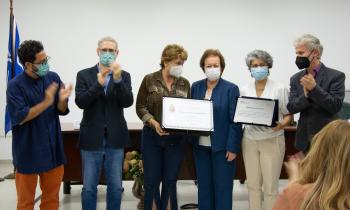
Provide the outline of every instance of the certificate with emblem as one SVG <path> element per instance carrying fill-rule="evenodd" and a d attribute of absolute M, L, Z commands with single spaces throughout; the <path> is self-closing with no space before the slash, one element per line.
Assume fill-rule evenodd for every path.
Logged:
<path fill-rule="evenodd" d="M 209 100 L 203 100 L 182 98 L 170 97 L 163 97 L 162 102 L 162 128 L 171 133 L 183 133 L 191 135 L 202 135 L 207 136 L 214 131 L 213 120 L 213 102 Z"/>
<path fill-rule="evenodd" d="M 237 98 L 236 108 L 233 121 L 237 123 L 248 124 L 253 125 L 273 127 L 276 126 L 276 121 L 278 121 L 278 100 L 265 98 L 246 97 L 242 96 Z"/>

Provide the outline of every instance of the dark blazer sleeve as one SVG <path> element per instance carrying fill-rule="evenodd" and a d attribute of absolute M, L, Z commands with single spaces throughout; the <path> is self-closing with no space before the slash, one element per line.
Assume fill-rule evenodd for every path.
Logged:
<path fill-rule="evenodd" d="M 226 147 L 227 151 L 233 152 L 233 153 L 237 154 L 239 153 L 241 148 L 242 134 L 242 125 L 239 123 L 234 123 L 233 120 L 236 107 L 236 102 L 237 98 L 239 95 L 239 88 L 236 86 L 232 86 L 234 87 L 230 88 L 229 95 L 229 99 L 228 103 L 229 109 L 229 131 L 227 143 Z"/>
<path fill-rule="evenodd" d="M 89 75 L 89 73 L 87 70 L 83 70 L 79 72 L 78 71 L 76 82 L 75 92 L 76 96 L 75 98 L 75 102 L 79 108 L 84 109 L 88 108 L 91 103 L 102 94 L 104 93 L 103 86 L 98 83 L 97 79 L 91 78 L 89 78 L 93 76 L 98 77 L 95 75 Z"/>
<path fill-rule="evenodd" d="M 193 98 L 194 94 L 194 86 L 193 83 L 190 89 L 190 98 Z"/>
<path fill-rule="evenodd" d="M 290 79 L 290 92 L 289 101 L 287 105 L 287 108 L 290 113 L 293 114 L 300 112 L 305 109 L 312 105 L 311 104 L 305 96 L 303 91 L 298 90 L 299 81 L 298 80 L 298 76 L 296 75 Z"/>
<path fill-rule="evenodd" d="M 125 108 L 130 107 L 133 103 L 133 96 L 131 82 L 131 78 L 129 73 L 124 71 L 122 73 L 122 79 L 120 82 L 116 83 L 114 83 L 113 94 L 115 97 L 117 101 L 117 103 L 121 106 L 119 107 Z"/>
<path fill-rule="evenodd" d="M 200 86 L 202 81 L 197 81 L 193 83 L 190 88 L 190 98 L 195 99 L 201 99 L 200 94 L 201 96 L 200 91 Z"/>
<path fill-rule="evenodd" d="M 344 99 L 345 83 L 345 74 L 341 72 L 339 72 L 333 79 L 330 83 L 329 92 L 326 91 L 321 87 L 317 84 L 314 89 L 313 89 L 309 92 L 309 96 L 312 101 L 313 101 L 329 113 L 334 114 L 338 113 L 342 107 L 343 99 Z"/>

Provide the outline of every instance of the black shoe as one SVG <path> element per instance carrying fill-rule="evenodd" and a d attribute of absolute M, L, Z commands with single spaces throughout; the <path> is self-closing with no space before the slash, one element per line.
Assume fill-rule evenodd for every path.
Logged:
<path fill-rule="evenodd" d="M 15 179 L 15 174 L 13 173 L 11 173 L 7 175 L 3 178 L 8 179 Z"/>

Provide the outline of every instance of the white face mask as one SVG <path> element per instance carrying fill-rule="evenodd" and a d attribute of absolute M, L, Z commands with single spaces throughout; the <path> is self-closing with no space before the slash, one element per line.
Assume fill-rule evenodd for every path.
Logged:
<path fill-rule="evenodd" d="M 183 70 L 183 66 L 182 65 L 179 65 L 175 66 L 171 66 L 169 73 L 170 75 L 175 77 L 178 78 L 181 76 Z"/>
<path fill-rule="evenodd" d="M 221 75 L 219 74 L 221 74 L 221 70 L 220 67 L 215 67 L 217 68 L 207 68 L 205 69 L 205 73 L 209 81 L 215 81 L 219 79 Z"/>

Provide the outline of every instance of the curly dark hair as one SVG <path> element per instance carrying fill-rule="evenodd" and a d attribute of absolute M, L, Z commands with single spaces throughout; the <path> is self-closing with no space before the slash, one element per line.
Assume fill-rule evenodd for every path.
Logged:
<path fill-rule="evenodd" d="M 36 54 L 44 50 L 44 48 L 41 42 L 40 41 L 32 40 L 27 40 L 23 42 L 22 42 L 19 47 L 18 50 L 18 56 L 21 64 L 24 66 L 26 62 L 28 62 L 33 63 L 36 58 Z"/>

